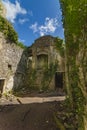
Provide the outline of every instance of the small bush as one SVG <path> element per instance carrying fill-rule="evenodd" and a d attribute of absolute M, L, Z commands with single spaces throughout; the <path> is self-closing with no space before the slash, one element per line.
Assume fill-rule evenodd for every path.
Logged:
<path fill-rule="evenodd" d="M 23 43 L 18 41 L 18 35 L 16 31 L 14 29 L 11 23 L 1 16 L 0 17 L 0 32 L 2 32 L 7 40 L 9 40 L 9 41 L 14 43 L 24 49 L 25 48 L 27 47 L 23 44 Z"/>
<path fill-rule="evenodd" d="M 10 22 L 9 22 L 4 18 L 1 16 L 0 17 L 0 31 L 5 35 L 6 39 L 8 39 L 10 41 L 15 43 L 16 45 L 18 42 L 18 35 L 14 29 Z"/>

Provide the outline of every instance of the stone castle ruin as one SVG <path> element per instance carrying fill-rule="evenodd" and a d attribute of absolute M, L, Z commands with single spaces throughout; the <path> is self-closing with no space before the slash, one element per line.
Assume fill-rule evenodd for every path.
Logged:
<path fill-rule="evenodd" d="M 22 84 L 22 79 L 24 72 L 24 67 L 23 69 L 25 62 L 26 58 L 27 57 L 23 56 L 23 52 L 24 50 L 18 46 L 13 43 L 7 41 L 3 35 L 4 34 L 0 33 L 0 89 L 1 93 L 3 92 L 7 92 L 11 90 L 12 90 L 13 86 L 14 88 L 14 83 L 16 87 Z M 20 65 L 19 65 L 21 58 L 22 56 L 22 60 Z"/>
<path fill-rule="evenodd" d="M 55 42 L 55 38 L 51 36 L 47 35 L 49 36 L 44 36 L 39 38 L 36 40 L 35 40 L 34 44 L 30 47 L 29 60 L 30 61 L 29 64 L 31 64 L 31 68 L 35 70 L 36 70 L 36 79 L 34 81 L 36 86 L 37 86 L 41 89 L 47 89 L 45 88 L 51 89 L 53 90 L 59 88 L 57 87 L 62 88 L 63 88 L 63 84 L 64 72 L 65 71 L 64 68 L 64 57 L 62 57 L 56 48 Z"/>
<path fill-rule="evenodd" d="M 29 47 L 26 49 L 25 50 L 21 48 L 15 44 L 8 41 L 7 41 L 2 33 L 0 33 L 0 91 L 1 93 L 8 92 L 15 88 L 29 86 L 29 87 L 33 87 L 40 90 L 41 89 L 49 89 L 53 90 L 59 88 L 63 88 L 64 67 L 64 58 L 60 56 L 59 52 L 58 51 L 55 46 L 54 41 L 55 38 L 51 36 L 45 36 L 38 38 L 40 39 L 35 40 L 35 43 L 30 47 Z M 53 74 L 52 71 L 52 66 L 54 66 Z M 34 72 L 32 75 L 31 71 Z M 46 76 L 48 75 L 49 73 L 49 76 Z M 47 71 L 47 75 L 46 74 Z M 51 74 L 51 78 L 50 76 Z M 32 83 L 33 81 L 33 85 Z"/>
<path fill-rule="evenodd" d="M 50 90 L 63 89 L 64 85 L 64 71 L 65 73 L 64 64 L 64 57 L 62 57 L 56 47 L 55 42 L 55 38 L 51 36 L 50 35 L 41 37 L 36 40 L 35 41 L 32 45 L 26 49 L 24 49 L 12 42 L 6 39 L 3 33 L 0 32 L 0 93 L 7 93 L 15 89 L 21 88 L 25 87 L 29 89 L 40 90 Z M 4 17 L 5 17 L 6 11 L 3 5 L 0 0 L 0 8 L 1 6 L 0 15 Z"/>

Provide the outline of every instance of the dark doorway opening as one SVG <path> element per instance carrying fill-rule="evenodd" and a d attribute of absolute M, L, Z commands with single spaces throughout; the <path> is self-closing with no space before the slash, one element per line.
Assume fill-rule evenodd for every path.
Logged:
<path fill-rule="evenodd" d="M 12 65 L 10 64 L 8 64 L 8 69 L 11 70 L 12 70 Z"/>
<path fill-rule="evenodd" d="M 55 89 L 62 89 L 63 87 L 63 72 L 56 72 L 55 75 Z"/>
<path fill-rule="evenodd" d="M 4 84 L 5 80 L 4 79 L 0 79 L 0 97 L 2 95 Z"/>

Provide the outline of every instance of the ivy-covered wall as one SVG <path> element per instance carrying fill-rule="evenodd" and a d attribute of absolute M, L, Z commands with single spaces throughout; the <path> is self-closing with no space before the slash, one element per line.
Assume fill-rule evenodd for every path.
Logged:
<path fill-rule="evenodd" d="M 87 128 L 87 90 L 87 1 L 85 0 L 60 0 L 62 12 L 62 16 L 63 24 L 65 32 L 66 51 L 66 80 L 67 94 L 68 94 L 71 106 L 74 108 L 75 115 L 77 116 L 78 120 L 78 130 L 86 130 Z"/>
<path fill-rule="evenodd" d="M 44 90 L 48 89 L 55 90 L 55 74 L 57 71 L 60 72 L 64 72 L 65 70 L 65 66 L 64 61 L 65 63 L 64 54 L 64 49 L 62 45 L 63 41 L 63 40 L 53 37 L 48 35 L 49 36 L 44 36 L 37 39 L 35 41 L 31 47 L 28 49 L 30 50 L 29 63 L 28 62 L 29 66 L 31 64 L 31 70 L 35 72 L 35 75 L 28 76 L 31 77 L 26 81 L 28 81 L 29 80 L 29 85 L 30 83 L 30 81 L 29 79 L 33 79 L 31 80 L 33 80 L 32 85 L 31 85 L 28 86 L 32 86 L 33 84 L 34 88 L 36 88 L 34 87 Z M 31 73 L 26 74 L 28 75 Z M 30 69 L 28 70 L 29 72 L 30 70 Z M 60 44 L 59 46 L 57 45 Z"/>

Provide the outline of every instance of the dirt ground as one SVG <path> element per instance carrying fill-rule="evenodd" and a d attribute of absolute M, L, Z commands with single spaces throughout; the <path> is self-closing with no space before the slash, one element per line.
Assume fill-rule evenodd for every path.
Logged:
<path fill-rule="evenodd" d="M 50 103 L 40 103 L 28 104 L 10 105 L 0 106 L 0 130 L 58 130 L 58 129 L 55 122 L 53 117 L 53 113 L 57 111 L 56 103 L 58 106 L 58 102 L 52 102 Z"/>

